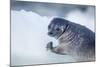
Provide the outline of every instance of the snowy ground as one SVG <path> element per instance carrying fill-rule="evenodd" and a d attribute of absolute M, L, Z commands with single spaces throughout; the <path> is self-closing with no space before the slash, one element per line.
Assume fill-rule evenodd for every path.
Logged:
<path fill-rule="evenodd" d="M 24 11 L 25 10 L 17 11 L 12 10 L 11 13 L 11 65 L 24 65 L 41 64 L 56 63 L 67 62 L 65 63 L 70 62 L 75 62 L 75 59 L 70 56 L 58 55 L 53 53 L 46 50 L 46 45 L 49 41 L 53 41 L 55 44 L 56 45 L 57 45 L 58 41 L 54 39 L 49 37 L 47 34 L 47 27 L 49 23 L 51 18 L 50 17 L 42 16 L 38 15 L 37 13 Z M 76 13 L 75 11 L 73 15 L 73 12 L 71 12 L 67 15 L 65 16 L 68 18 L 65 18 L 78 23 L 84 25 L 89 28 L 93 31 L 94 31 L 94 17 L 88 17 L 87 15 L 87 17 L 85 16 L 91 12 L 87 12 L 87 14 L 84 14 L 77 10 L 76 9 Z"/>

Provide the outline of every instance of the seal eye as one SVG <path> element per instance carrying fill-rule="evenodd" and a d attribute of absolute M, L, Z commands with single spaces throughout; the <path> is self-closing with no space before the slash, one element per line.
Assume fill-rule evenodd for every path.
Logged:
<path fill-rule="evenodd" d="M 55 29 L 58 31 L 61 29 L 57 28 Z"/>

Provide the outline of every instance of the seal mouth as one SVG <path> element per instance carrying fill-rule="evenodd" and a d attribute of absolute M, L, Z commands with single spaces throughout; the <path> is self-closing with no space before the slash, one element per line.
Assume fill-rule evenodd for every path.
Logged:
<path fill-rule="evenodd" d="M 48 32 L 48 35 L 51 37 L 53 37 L 57 39 L 62 35 L 53 34 L 53 32 L 51 35 L 51 32 Z"/>
<path fill-rule="evenodd" d="M 52 33 L 53 32 L 48 32 L 48 35 L 52 37 L 55 37 L 57 35 Z"/>

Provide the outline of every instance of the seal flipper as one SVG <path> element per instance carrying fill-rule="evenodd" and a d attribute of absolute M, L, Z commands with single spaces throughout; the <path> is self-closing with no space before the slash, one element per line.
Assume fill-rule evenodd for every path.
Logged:
<path fill-rule="evenodd" d="M 67 55 L 68 54 L 64 53 L 64 49 L 59 47 L 54 47 L 51 51 L 57 54 L 63 55 Z"/>
<path fill-rule="evenodd" d="M 48 49 L 46 50 L 52 50 L 53 48 L 53 42 L 50 42 L 48 43 L 46 48 Z"/>
<path fill-rule="evenodd" d="M 66 55 L 66 52 L 65 54 L 63 48 L 57 47 L 53 47 L 53 42 L 50 42 L 48 43 L 46 48 L 48 49 L 46 50 L 50 50 L 54 53 L 62 55 Z"/>

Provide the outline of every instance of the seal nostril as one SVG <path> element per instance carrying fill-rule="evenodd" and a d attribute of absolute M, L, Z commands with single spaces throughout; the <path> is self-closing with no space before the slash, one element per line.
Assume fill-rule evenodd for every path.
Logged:
<path fill-rule="evenodd" d="M 50 32 L 47 34 L 51 35 L 54 33 Z"/>

